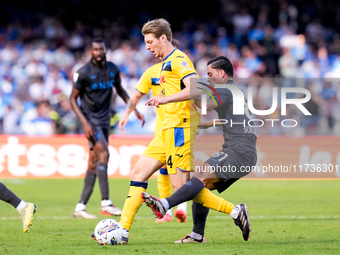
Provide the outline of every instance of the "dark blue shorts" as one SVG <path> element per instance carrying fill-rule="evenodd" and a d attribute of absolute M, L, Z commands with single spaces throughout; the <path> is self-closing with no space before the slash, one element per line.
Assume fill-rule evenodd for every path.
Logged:
<path fill-rule="evenodd" d="M 94 145 L 99 142 L 104 144 L 108 147 L 108 143 L 110 134 L 110 125 L 104 126 L 104 125 L 102 126 L 92 126 L 94 133 L 94 139 L 90 140 L 90 139 L 88 140 L 89 144 L 90 150 L 92 150 Z"/>

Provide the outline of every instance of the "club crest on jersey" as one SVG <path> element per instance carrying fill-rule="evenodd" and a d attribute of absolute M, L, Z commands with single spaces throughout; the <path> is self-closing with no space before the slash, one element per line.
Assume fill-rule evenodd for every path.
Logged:
<path fill-rule="evenodd" d="M 162 71 L 172 71 L 171 66 L 171 61 L 166 61 L 168 62 L 163 63 L 162 67 Z"/>

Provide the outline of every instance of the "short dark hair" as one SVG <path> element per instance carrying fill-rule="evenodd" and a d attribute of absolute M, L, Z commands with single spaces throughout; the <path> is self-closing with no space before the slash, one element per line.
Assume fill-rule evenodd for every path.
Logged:
<path fill-rule="evenodd" d="M 96 38 L 94 38 L 91 43 L 91 47 L 92 47 L 93 43 L 104 43 L 106 48 L 106 43 L 103 38 L 99 37 Z"/>
<path fill-rule="evenodd" d="M 211 68 L 215 69 L 224 70 L 228 77 L 233 77 L 234 75 L 234 70 L 233 65 L 229 59 L 223 56 L 217 56 L 219 57 L 212 58 L 212 59 L 208 61 L 207 66 L 211 65 Z"/>

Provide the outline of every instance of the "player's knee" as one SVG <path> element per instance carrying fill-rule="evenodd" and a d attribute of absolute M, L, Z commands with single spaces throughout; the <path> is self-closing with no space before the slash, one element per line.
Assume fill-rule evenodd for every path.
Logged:
<path fill-rule="evenodd" d="M 96 172 L 96 170 L 97 160 L 89 160 L 89 162 L 88 167 L 90 171 L 95 172 Z"/>
<path fill-rule="evenodd" d="M 90 167 L 90 165 L 88 170 L 94 173 L 96 173 L 96 167 Z"/>
<path fill-rule="evenodd" d="M 142 181 L 144 182 L 148 180 L 143 176 L 143 172 L 142 169 L 141 169 L 136 165 L 131 171 L 130 176 L 131 180 L 136 181 Z"/>
<path fill-rule="evenodd" d="M 215 188 L 214 184 L 212 183 L 206 182 L 205 184 L 203 181 L 205 188 L 206 188 L 210 190 L 214 190 Z"/>
<path fill-rule="evenodd" d="M 98 158 L 100 162 L 104 162 L 107 163 L 109 159 L 109 154 L 108 150 L 105 150 L 99 153 Z"/>
<path fill-rule="evenodd" d="M 183 184 L 181 183 L 172 183 L 173 190 L 175 191 L 179 189 Z"/>
<path fill-rule="evenodd" d="M 200 176 L 196 176 L 196 178 L 200 180 L 204 185 L 206 188 L 210 189 L 214 187 L 214 186 L 211 181 L 211 178 L 207 178 L 201 175 Z"/>

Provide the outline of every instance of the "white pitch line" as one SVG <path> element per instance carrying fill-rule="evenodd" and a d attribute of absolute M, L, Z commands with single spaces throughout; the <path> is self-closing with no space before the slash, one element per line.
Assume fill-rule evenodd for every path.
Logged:
<path fill-rule="evenodd" d="M 20 185 L 24 185 L 26 184 L 26 180 L 22 179 L 8 178 L 10 179 L 0 179 L 1 182 L 5 184 L 13 184 Z"/>
<path fill-rule="evenodd" d="M 340 219 L 340 215 L 327 216 L 325 215 L 310 216 L 302 215 L 279 215 L 275 216 L 263 215 L 252 215 L 254 216 L 249 216 L 250 219 L 259 220 L 291 220 L 308 220 L 335 219 Z M 62 216 L 34 216 L 35 220 L 66 220 L 75 219 L 74 217 Z M 154 218 L 150 215 L 151 216 L 136 216 L 135 219 L 139 220 L 148 219 L 152 219 Z M 0 217 L 0 220 L 16 220 L 20 219 L 20 217 Z M 227 217 L 225 216 L 208 216 L 209 219 L 224 219 Z M 188 218 L 193 218 L 190 216 L 188 216 Z"/>

